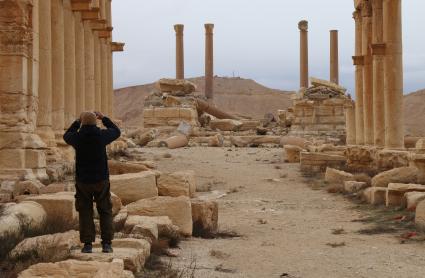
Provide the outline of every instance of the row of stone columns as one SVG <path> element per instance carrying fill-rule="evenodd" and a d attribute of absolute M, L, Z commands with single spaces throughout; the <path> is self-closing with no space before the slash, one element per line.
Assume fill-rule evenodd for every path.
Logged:
<path fill-rule="evenodd" d="M 207 100 L 212 101 L 214 93 L 213 87 L 214 77 L 214 54 L 213 45 L 214 47 L 213 38 L 213 34 L 214 24 L 205 24 L 205 88 L 205 96 Z M 185 79 L 184 72 L 184 25 L 180 24 L 175 24 L 174 28 L 176 35 L 176 79 Z"/>
<path fill-rule="evenodd" d="M 356 144 L 374 145 L 378 147 L 384 147 L 392 149 L 404 148 L 403 87 L 402 46 L 402 29 L 401 0 L 356 0 L 354 16 L 356 29 L 354 65 L 356 66 L 356 106 L 355 111 L 356 133 Z"/>

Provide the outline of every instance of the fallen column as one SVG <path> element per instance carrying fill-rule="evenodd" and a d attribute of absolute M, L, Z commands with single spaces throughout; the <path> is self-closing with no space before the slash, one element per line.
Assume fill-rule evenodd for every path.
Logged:
<path fill-rule="evenodd" d="M 200 99 L 196 99 L 196 102 L 198 113 L 202 114 L 203 113 L 207 113 L 219 119 L 238 119 L 238 118 L 223 111 L 219 109 L 207 102 Z"/>

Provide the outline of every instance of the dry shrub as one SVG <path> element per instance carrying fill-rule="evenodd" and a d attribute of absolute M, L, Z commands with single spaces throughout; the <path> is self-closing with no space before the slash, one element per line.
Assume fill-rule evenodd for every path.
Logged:
<path fill-rule="evenodd" d="M 192 258 L 190 264 L 182 268 L 176 267 L 170 258 L 166 263 L 158 255 L 152 254 L 146 261 L 144 270 L 140 273 L 135 274 L 135 278 L 195 278 L 195 274 L 197 267 L 195 258 Z"/>

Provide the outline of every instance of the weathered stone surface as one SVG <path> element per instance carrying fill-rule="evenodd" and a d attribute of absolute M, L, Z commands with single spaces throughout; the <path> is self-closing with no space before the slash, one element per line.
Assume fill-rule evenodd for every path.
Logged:
<path fill-rule="evenodd" d="M 113 242 L 114 253 L 102 253 L 99 243 L 93 245 L 93 254 L 85 254 L 80 252 L 80 250 L 72 250 L 70 258 L 75 259 L 82 261 L 112 262 L 115 259 L 119 259 L 123 260 L 124 264 L 124 269 L 129 270 L 133 272 L 140 272 L 143 268 L 145 261 L 150 255 L 150 246 L 149 242 L 143 239 L 123 238 L 125 239 L 115 239 Z"/>
<path fill-rule="evenodd" d="M 41 205 L 35 202 L 25 201 L 18 204 L 11 203 L 5 205 L 4 209 L 0 218 L 0 238 L 6 234 L 19 234 L 24 226 L 29 229 L 40 229 L 45 222 L 46 218 L 46 212 Z"/>
<path fill-rule="evenodd" d="M 63 183 L 54 183 L 43 187 L 39 189 L 39 194 L 49 194 L 62 192 L 69 191 L 67 185 Z"/>
<path fill-rule="evenodd" d="M 420 202 L 424 200 L 425 200 L 425 192 L 418 192 L 415 191 L 411 192 L 406 192 L 404 195 L 402 202 L 402 207 L 403 207 L 410 211 L 415 211 L 418 204 Z"/>
<path fill-rule="evenodd" d="M 346 158 L 343 156 L 323 153 L 319 153 L 301 152 L 300 155 L 301 170 L 304 175 L 313 175 L 319 173 L 325 172 L 328 167 L 332 168 L 339 169 L 345 166 L 346 162 Z"/>
<path fill-rule="evenodd" d="M 304 149 L 298 146 L 292 145 L 284 145 L 283 147 L 285 151 L 286 154 L 286 158 L 289 163 L 299 163 L 300 161 L 300 154 L 302 151 L 306 151 Z"/>
<path fill-rule="evenodd" d="M 357 171 L 368 171 L 374 168 L 373 162 L 376 155 L 376 148 L 367 146 L 347 146 L 345 151 L 345 155 L 347 158 L 347 165 L 350 170 Z"/>
<path fill-rule="evenodd" d="M 221 134 L 217 134 L 214 136 L 212 136 L 208 138 L 208 146 L 211 147 L 223 147 L 224 143 L 224 138 Z"/>
<path fill-rule="evenodd" d="M 413 184 L 412 184 L 411 184 L 389 183 L 386 198 L 386 206 L 400 206 L 403 204 L 403 200 L 405 193 L 410 192 L 416 191 L 417 192 L 425 192 L 425 185 Z"/>
<path fill-rule="evenodd" d="M 173 197 L 184 196 L 193 197 L 196 191 L 196 184 L 195 171 L 191 170 L 182 171 L 166 174 L 161 174 L 158 180 L 157 184 L 159 196 L 168 196 Z"/>
<path fill-rule="evenodd" d="M 218 203 L 215 201 L 208 201 L 193 199 L 191 201 L 192 210 L 193 230 L 193 236 L 201 236 L 210 234 L 216 232 L 218 228 Z"/>
<path fill-rule="evenodd" d="M 69 255 L 72 248 L 80 246 L 79 233 L 76 231 L 69 231 L 69 232 L 38 236 L 37 237 L 27 238 L 18 244 L 11 252 L 11 259 L 18 259 L 30 253 L 36 253 L 36 257 L 41 261 L 58 261 L 66 259 Z"/>
<path fill-rule="evenodd" d="M 416 149 L 419 150 L 425 150 L 425 138 L 423 138 L 419 139 L 416 143 Z"/>
<path fill-rule="evenodd" d="M 167 216 L 172 220 L 173 224 L 179 227 L 181 233 L 186 236 L 191 236 L 193 227 L 192 220 L 192 215 L 190 199 L 184 196 L 176 197 L 162 197 L 155 197 L 148 199 L 144 199 L 127 205 L 129 215 L 154 216 Z"/>
<path fill-rule="evenodd" d="M 416 208 L 415 221 L 416 225 L 422 230 L 425 230 L 425 200 L 418 203 Z"/>
<path fill-rule="evenodd" d="M 131 173 L 137 173 L 150 170 L 149 169 L 149 168 L 142 164 L 131 163 L 125 162 L 121 162 L 113 160 L 109 160 L 108 162 L 110 175 L 119 175 Z"/>
<path fill-rule="evenodd" d="M 285 136 L 281 138 L 280 143 L 281 146 L 290 145 L 297 146 L 303 149 L 306 149 L 308 145 L 312 144 L 311 143 L 305 139 L 300 137 L 289 136 Z"/>
<path fill-rule="evenodd" d="M 378 170 L 385 171 L 383 170 L 388 170 L 396 168 L 405 167 L 409 166 L 409 152 L 407 151 L 382 150 L 381 150 L 376 152 L 376 162 Z"/>
<path fill-rule="evenodd" d="M 54 263 L 42 263 L 34 265 L 19 274 L 18 278 L 43 278 L 47 277 L 62 278 L 74 277 L 72 278 L 86 278 L 90 277 L 97 278 L 127 278 L 134 277 L 133 274 L 124 270 L 124 262 L 120 259 L 115 259 L 110 262 L 84 261 L 70 260 Z"/>
<path fill-rule="evenodd" d="M 229 119 L 214 119 L 209 123 L 210 127 L 214 130 L 229 131 L 236 131 L 244 124 L 240 121 Z"/>
<path fill-rule="evenodd" d="M 145 171 L 145 172 L 125 174 L 121 175 L 113 175 L 110 177 L 111 191 L 117 195 L 121 200 L 124 205 L 143 199 L 158 196 L 158 190 L 156 184 L 156 174 L 151 171 Z"/>
<path fill-rule="evenodd" d="M 199 126 L 198 118 L 198 114 L 196 109 L 191 107 L 151 107 L 149 108 L 145 107 L 143 111 L 143 119 L 145 128 L 157 127 L 166 126 L 172 126 L 177 127 L 183 121 L 193 126 Z"/>
<path fill-rule="evenodd" d="M 156 85 L 161 91 L 162 92 L 167 92 L 171 94 L 172 95 L 179 96 L 183 96 L 191 93 L 195 91 L 197 86 L 193 83 L 187 80 L 181 79 L 165 79 L 165 78 L 159 80 Z"/>
<path fill-rule="evenodd" d="M 166 147 L 170 149 L 182 148 L 183 147 L 187 146 L 189 142 L 188 137 L 182 134 L 177 134 L 179 135 L 172 136 L 166 139 L 159 142 L 159 147 Z"/>
<path fill-rule="evenodd" d="M 161 237 L 166 237 L 171 234 L 178 234 L 179 228 L 172 223 L 171 219 L 167 216 L 148 216 L 130 215 L 127 219 L 125 223 L 125 226 L 124 231 L 131 233 L 131 232 L 135 226 L 145 223 L 153 223 L 156 225 L 158 232 L 158 236 Z"/>
<path fill-rule="evenodd" d="M 363 193 L 363 197 L 367 203 L 374 205 L 383 205 L 385 204 L 386 194 L 387 188 L 377 187 L 370 187 L 366 189 L 365 189 Z"/>
<path fill-rule="evenodd" d="M 41 189 L 45 186 L 40 182 L 37 180 L 29 180 L 27 181 L 21 181 L 16 184 L 13 192 L 14 196 L 26 195 L 33 194 L 39 194 Z"/>
<path fill-rule="evenodd" d="M 345 181 L 344 184 L 344 191 L 348 193 L 356 193 L 362 190 L 367 188 L 368 186 L 366 182 L 349 181 Z"/>
<path fill-rule="evenodd" d="M 342 186 L 344 186 L 344 182 L 349 181 L 353 181 L 355 180 L 354 176 L 350 173 L 349 173 L 331 168 L 328 167 L 326 170 L 325 177 L 325 181 L 330 184 L 339 184 Z"/>
<path fill-rule="evenodd" d="M 417 181 L 418 175 L 418 171 L 416 168 L 412 167 L 400 167 L 402 168 L 397 168 L 383 172 L 379 174 L 372 178 L 372 186 L 377 187 L 386 187 L 391 183 L 416 183 Z"/>
<path fill-rule="evenodd" d="M 417 182 L 421 184 L 425 184 L 425 154 L 416 154 L 412 156 L 412 160 L 413 164 L 418 170 L 418 178 Z"/>
<path fill-rule="evenodd" d="M 324 86 L 340 92 L 343 94 L 347 91 L 346 90 L 344 87 L 338 85 L 338 84 L 325 80 L 312 77 L 310 79 L 310 83 L 314 86 Z"/>
<path fill-rule="evenodd" d="M 46 212 L 49 219 L 62 219 L 69 223 L 78 223 L 78 214 L 75 208 L 75 197 L 73 192 L 60 192 L 58 193 L 48 194 L 44 194 L 36 196 L 30 196 L 24 200 L 27 201 L 33 201 L 39 203 L 43 207 Z"/>

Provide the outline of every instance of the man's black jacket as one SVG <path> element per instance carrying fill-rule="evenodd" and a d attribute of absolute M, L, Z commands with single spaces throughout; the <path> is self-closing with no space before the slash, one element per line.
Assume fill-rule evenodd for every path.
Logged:
<path fill-rule="evenodd" d="M 84 125 L 80 127 L 80 121 L 78 120 L 74 122 L 64 135 L 63 138 L 67 144 L 73 146 L 76 152 L 76 180 L 77 182 L 90 184 L 108 180 L 109 178 L 108 159 L 107 157 L 106 146 L 120 137 L 121 133 L 119 128 L 107 117 L 103 117 L 102 122 L 107 129 L 101 129 L 94 125 Z"/>

